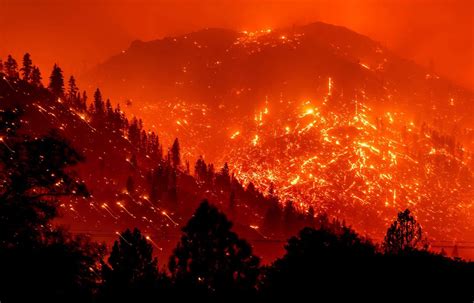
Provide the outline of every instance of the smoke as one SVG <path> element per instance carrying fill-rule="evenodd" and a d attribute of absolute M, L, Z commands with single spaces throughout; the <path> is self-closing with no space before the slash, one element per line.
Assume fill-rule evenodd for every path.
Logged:
<path fill-rule="evenodd" d="M 342 25 L 380 41 L 398 53 L 425 66 L 433 62 L 437 72 L 467 87 L 474 89 L 474 64 L 473 53 L 474 23 L 474 1 L 466 0 L 311 0 L 157 0 L 95 0 L 2 0 L 0 7 L 0 57 L 12 53 L 18 56 L 27 51 L 31 52 L 38 63 L 45 69 L 57 61 L 69 72 L 79 73 L 128 47 L 129 43 L 136 39 L 149 40 L 196 30 L 206 27 L 225 27 L 239 30 L 298 25 L 318 21 Z"/>

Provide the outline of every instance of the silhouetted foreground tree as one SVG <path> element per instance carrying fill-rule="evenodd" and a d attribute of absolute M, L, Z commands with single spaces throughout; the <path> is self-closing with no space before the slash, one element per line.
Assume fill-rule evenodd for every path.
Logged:
<path fill-rule="evenodd" d="M 0 145 L 0 157 L 2 182 L 0 190 L 0 223 L 3 227 L 0 232 L 0 245 L 4 247 L 17 246 L 26 246 L 40 238 L 42 233 L 49 223 L 57 214 L 58 198 L 64 196 L 83 196 L 88 194 L 84 184 L 71 175 L 68 168 L 82 160 L 82 157 L 54 132 L 47 136 L 33 139 L 18 135 L 10 128 L 7 135 L 2 138 L 4 144 Z M 1 115 L 10 115 L 5 112 Z M 0 118 L 0 122 L 6 119 Z M 11 124 L 16 122 L 6 122 Z"/>
<path fill-rule="evenodd" d="M 455 260 L 430 252 L 424 248 L 420 250 L 411 236 L 416 234 L 419 239 L 423 239 L 421 228 L 407 210 L 398 214 L 398 220 L 388 229 L 387 238 L 392 246 L 398 249 L 387 252 L 380 251 L 373 244 L 356 234 L 353 230 L 344 226 L 328 228 L 323 225 L 320 229 L 304 228 L 297 237 L 292 237 L 285 246 L 286 254 L 265 269 L 260 285 L 262 301 L 269 302 L 284 298 L 316 298 L 332 302 L 346 301 L 379 302 L 393 301 L 408 302 L 432 302 L 439 301 L 454 302 L 470 300 L 474 283 L 474 267 L 472 263 Z"/>
<path fill-rule="evenodd" d="M 50 82 L 48 87 L 55 96 L 60 97 L 64 95 L 64 80 L 63 73 L 61 68 L 55 64 L 52 71 L 50 78 Z"/>
<path fill-rule="evenodd" d="M 183 230 L 184 234 L 169 261 L 169 268 L 177 290 L 177 294 L 183 296 L 193 296 L 200 300 L 215 300 L 221 302 L 225 300 L 240 300 L 252 297 L 256 292 L 256 283 L 259 272 L 259 259 L 252 254 L 252 249 L 246 241 L 241 239 L 231 230 L 232 224 L 217 208 L 204 201 L 198 208 Z"/>
<path fill-rule="evenodd" d="M 158 299 L 160 292 L 166 284 L 166 280 L 163 274 L 160 274 L 158 270 L 158 260 L 153 255 L 153 247 L 136 227 L 133 231 L 128 229 L 121 233 L 118 240 L 114 244 L 107 263 L 102 262 L 102 284 L 100 296 L 101 301 L 108 302 L 118 302 L 122 301 L 133 302 L 137 302 L 152 301 Z"/>
<path fill-rule="evenodd" d="M 409 252 L 418 249 L 427 249 L 428 244 L 426 240 L 423 236 L 422 229 L 420 225 L 410 213 L 408 209 L 399 213 L 396 221 L 394 221 L 387 231 L 384 241 L 384 249 L 386 253 L 395 254 L 399 254 Z"/>
<path fill-rule="evenodd" d="M 84 236 L 72 236 L 68 232 L 56 229 L 43 234 L 43 239 L 31 247 L 0 249 L 0 297 L 2 302 L 91 302 L 100 280 L 100 272 L 97 265 L 103 253 L 103 247 Z"/>
<path fill-rule="evenodd" d="M 297 237 L 291 237 L 285 247 L 286 254 L 265 270 L 264 277 L 261 284 L 262 294 L 267 301 L 277 300 L 290 294 L 296 297 L 308 297 L 331 298 L 335 301 L 351 297 L 353 294 L 350 290 L 354 291 L 353 286 L 364 272 L 366 265 L 366 260 L 375 258 L 376 254 L 375 248 L 371 243 L 357 235 L 354 231 L 347 227 L 341 227 L 341 232 L 337 234 L 328 229 L 320 229 L 304 228 Z M 335 285 L 343 291 L 337 292 L 333 291 Z"/>
<path fill-rule="evenodd" d="M 85 237 L 73 237 L 63 230 L 59 230 L 51 225 L 51 220 L 56 217 L 59 198 L 63 196 L 83 196 L 87 194 L 84 184 L 75 178 L 68 169 L 79 162 L 83 158 L 55 133 L 44 137 L 32 138 L 18 134 L 17 129 L 20 124 L 20 112 L 15 109 L 4 109 L 0 114 L 0 279 L 0 301 L 5 302 L 27 302 L 33 300 L 40 302 L 83 302 L 91 299 L 98 280 L 96 265 L 102 252 L 102 248 Z"/>

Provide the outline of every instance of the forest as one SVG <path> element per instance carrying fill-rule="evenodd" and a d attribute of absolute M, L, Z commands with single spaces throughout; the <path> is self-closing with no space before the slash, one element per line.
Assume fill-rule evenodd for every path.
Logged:
<path fill-rule="evenodd" d="M 189 300 L 208 302 L 270 302 L 283 299 L 313 301 L 433 301 L 442 300 L 452 302 L 473 300 L 474 264 L 445 252 L 434 252 L 414 213 L 403 208 L 389 225 L 383 240 L 379 244 L 359 233 L 339 218 L 317 212 L 312 208 L 300 213 L 292 201 L 280 201 L 272 187 L 263 194 L 253 184 L 243 185 L 232 174 L 227 163 L 217 169 L 200 156 L 193 166 L 181 156 L 179 138 L 166 150 L 155 132 L 147 131 L 139 118 L 127 118 L 119 105 L 115 106 L 96 89 L 91 102 L 78 87 L 73 76 L 65 80 L 62 69 L 55 65 L 50 76 L 44 80 L 39 68 L 34 65 L 28 53 L 19 65 L 12 55 L 0 63 L 0 302 L 164 302 Z M 282 247 L 282 255 L 267 263 L 253 249 L 259 241 L 274 242 Z M 113 239 L 103 241 L 90 231 L 94 221 L 110 233 L 119 228 Z M 170 249 L 161 247 L 153 240 L 170 233 L 176 234 L 169 242 Z M 68 228 L 74 220 L 82 228 L 78 231 Z M 106 201 L 116 201 L 121 216 Z"/>

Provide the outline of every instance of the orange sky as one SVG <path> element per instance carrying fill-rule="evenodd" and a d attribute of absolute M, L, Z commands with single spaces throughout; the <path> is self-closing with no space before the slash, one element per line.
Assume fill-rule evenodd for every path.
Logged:
<path fill-rule="evenodd" d="M 207 27 L 224 27 L 238 29 L 253 29 L 284 26 L 321 21 L 345 26 L 374 38 L 402 55 L 426 66 L 433 60 L 437 72 L 467 87 L 474 89 L 474 0 L 326 0 L 259 0 L 106 0 L 0 0 L 0 58 L 9 53 L 19 56 L 26 51 L 31 52 L 34 60 L 48 73 L 51 65 L 56 61 L 68 72 L 77 74 L 125 48 L 135 39 L 148 40 Z"/>

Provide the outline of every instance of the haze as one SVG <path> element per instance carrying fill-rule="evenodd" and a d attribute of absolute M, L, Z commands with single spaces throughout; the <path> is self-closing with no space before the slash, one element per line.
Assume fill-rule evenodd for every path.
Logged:
<path fill-rule="evenodd" d="M 132 40 L 150 40 L 209 27 L 224 27 L 238 30 L 281 27 L 320 21 L 344 26 L 376 39 L 400 54 L 425 66 L 433 66 L 435 71 L 468 88 L 474 89 L 474 58 L 473 50 L 474 26 L 473 22 L 474 0 L 396 0 L 324 1 L 282 0 L 278 1 L 228 0 L 215 1 L 179 0 L 170 1 L 132 0 L 0 0 L 0 56 L 4 57 L 10 53 L 18 57 L 28 51 L 44 71 L 48 73 L 52 64 L 57 62 L 69 73 L 80 74 L 102 61 L 128 47 Z"/>

